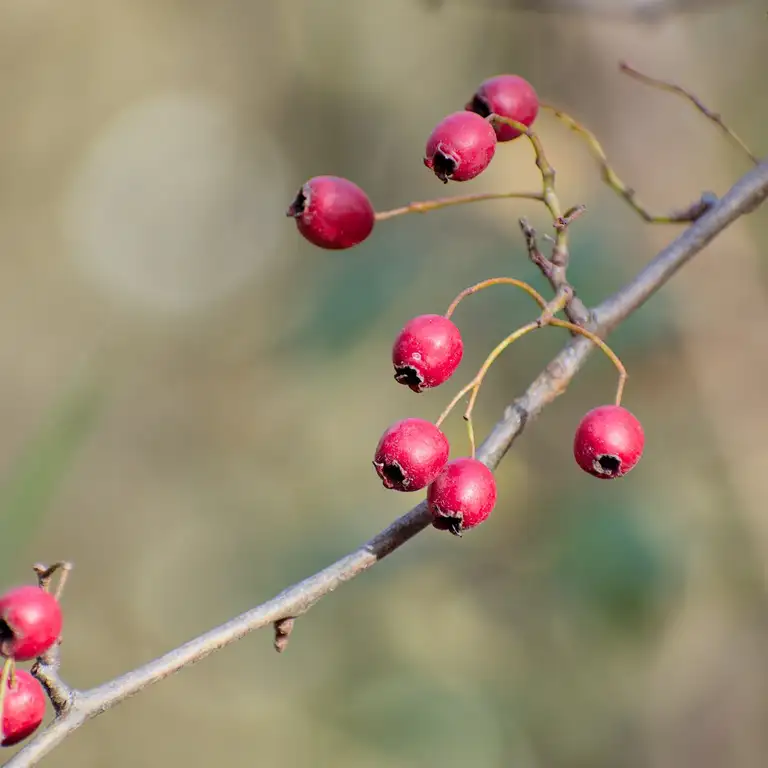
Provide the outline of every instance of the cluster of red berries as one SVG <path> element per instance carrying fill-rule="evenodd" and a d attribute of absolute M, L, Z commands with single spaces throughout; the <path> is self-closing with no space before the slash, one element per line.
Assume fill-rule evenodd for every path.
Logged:
<path fill-rule="evenodd" d="M 497 142 L 511 141 L 522 134 L 510 125 L 492 124 L 486 119 L 493 114 L 530 127 L 538 114 L 539 102 L 535 89 L 524 79 L 516 75 L 499 75 L 482 83 L 463 111 L 456 112 L 442 119 L 429 136 L 423 162 L 441 181 L 466 181 L 474 178 L 487 168 L 494 156 Z M 376 221 L 375 211 L 366 193 L 358 186 L 347 179 L 333 176 L 319 176 L 308 180 L 300 189 L 286 213 L 295 219 L 298 230 L 308 241 L 321 248 L 336 250 L 351 248 L 369 237 Z"/>
<path fill-rule="evenodd" d="M 28 585 L 11 589 L 0 597 L 0 653 L 5 659 L 4 671 L 5 689 L 0 697 L 2 703 L 0 745 L 11 746 L 30 736 L 39 726 L 44 718 L 46 702 L 46 695 L 39 681 L 27 671 L 16 668 L 15 663 L 33 660 L 48 651 L 59 639 L 62 627 L 62 613 L 57 599 L 47 591 L 37 586 Z"/>
<path fill-rule="evenodd" d="M 390 426 L 383 434 L 376 449 L 373 464 L 386 489 L 410 493 L 427 488 L 427 499 L 434 526 L 458 535 L 486 520 L 496 504 L 497 490 L 493 473 L 476 458 L 464 457 L 449 460 L 449 442 L 437 423 L 409 417 Z M 439 122 L 427 140 L 423 162 L 442 182 L 471 180 L 483 172 L 494 158 L 497 142 L 509 142 L 523 135 L 520 128 L 529 128 L 538 116 L 539 98 L 530 83 L 516 75 L 502 75 L 483 81 L 463 111 L 452 113 Z M 365 240 L 371 233 L 378 217 L 366 193 L 350 180 L 333 176 L 313 177 L 303 185 L 286 213 L 295 219 L 299 232 L 315 246 L 335 250 L 351 248 Z M 463 353 L 463 340 L 456 326 L 447 316 L 428 314 L 411 319 L 400 332 L 393 345 L 392 358 L 396 381 L 418 393 L 445 383 L 459 367 Z M 601 406 L 587 413 L 577 428 L 573 449 L 577 464 L 587 473 L 605 480 L 623 476 L 637 464 L 643 452 L 644 438 L 642 426 L 630 412 L 618 405 Z"/>
<path fill-rule="evenodd" d="M 383 434 L 376 449 L 373 464 L 385 487 L 402 492 L 412 492 L 428 487 L 427 500 L 434 527 L 457 534 L 484 521 L 492 511 L 497 497 L 495 478 L 489 469 L 477 459 L 464 457 L 449 461 L 449 443 L 439 426 L 423 419 L 409 418 L 391 425 Z M 451 320 L 441 315 L 428 314 L 415 317 L 403 327 L 392 346 L 392 359 L 395 380 L 417 393 L 443 384 L 454 374 L 463 356 L 463 341 L 459 330 Z"/>

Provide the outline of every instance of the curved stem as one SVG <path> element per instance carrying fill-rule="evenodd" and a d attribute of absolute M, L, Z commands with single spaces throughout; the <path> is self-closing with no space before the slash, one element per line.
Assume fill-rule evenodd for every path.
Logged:
<path fill-rule="evenodd" d="M 615 400 L 615 405 L 620 405 L 625 385 L 628 375 L 625 367 L 619 358 L 607 344 L 600 337 L 583 327 L 570 322 L 561 320 L 556 318 L 551 318 L 548 324 L 554 326 L 566 329 L 585 337 L 594 343 L 611 361 L 617 369 L 619 373 L 619 380 Z"/>
<path fill-rule="evenodd" d="M 469 296 L 494 285 L 513 285 L 523 290 L 534 299 L 540 308 L 546 307 L 546 300 L 531 286 L 525 282 L 514 278 L 504 277 L 487 279 L 465 289 L 455 298 L 448 308 L 445 314 L 446 319 L 450 319 L 460 302 Z"/>
<path fill-rule="evenodd" d="M 440 427 L 445 420 L 459 402 L 473 387 L 476 381 L 473 379 L 457 393 L 443 411 L 435 423 L 437 427 Z"/>
<path fill-rule="evenodd" d="M 514 342 L 531 331 L 535 330 L 542 327 L 538 320 L 523 326 L 508 336 L 496 346 L 486 359 L 475 378 L 469 402 L 464 414 L 464 418 L 469 421 L 483 381 L 488 371 L 498 357 Z"/>
<path fill-rule="evenodd" d="M 497 122 L 511 126 L 527 137 L 534 151 L 536 164 L 541 174 L 542 180 L 542 198 L 552 218 L 556 231 L 553 261 L 567 263 L 568 256 L 567 233 L 567 226 L 557 225 L 564 221 L 562 207 L 555 189 L 555 170 L 548 160 L 541 142 L 538 136 L 531 128 L 520 122 L 493 114 L 488 117 L 488 121 Z"/>

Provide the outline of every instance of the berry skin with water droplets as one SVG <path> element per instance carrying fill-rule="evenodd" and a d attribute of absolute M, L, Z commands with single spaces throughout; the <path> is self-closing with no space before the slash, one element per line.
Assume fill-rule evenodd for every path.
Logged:
<path fill-rule="evenodd" d="M 364 241 L 372 232 L 375 222 L 375 211 L 366 193 L 358 186 L 347 179 L 333 176 L 319 176 L 310 179 L 302 186 L 285 214 L 294 218 L 299 232 L 311 243 L 321 248 L 332 250 L 348 249 Z"/>
<path fill-rule="evenodd" d="M 494 476 L 490 469 L 477 459 L 462 457 L 448 462 L 435 480 L 429 487 L 427 495 L 428 506 L 433 519 L 433 526 L 440 530 L 447 530 L 460 537 L 463 531 L 474 527 L 486 520 L 494 508 L 497 497 L 497 488 Z"/>
<path fill-rule="evenodd" d="M 586 472 L 601 479 L 612 479 L 624 476 L 640 461 L 644 447 L 644 432 L 641 424 L 633 414 L 621 406 L 611 405 L 604 405 L 591 410 L 584 416 L 577 429 L 574 440 L 574 456 L 579 466 Z"/>
<path fill-rule="evenodd" d="M 466 109 L 483 117 L 494 114 L 511 119 L 528 127 L 533 124 L 538 114 L 539 106 L 538 96 L 532 85 L 520 76 L 507 74 L 490 78 L 481 83 L 470 102 L 466 105 Z M 497 123 L 494 126 L 498 141 L 503 142 L 510 141 L 522 135 L 520 131 L 509 125 Z"/>
<path fill-rule="evenodd" d="M 486 120 L 472 112 L 462 111 L 447 116 L 434 128 L 427 142 L 424 163 L 442 181 L 446 183 L 450 180 L 459 182 L 473 179 L 485 170 L 492 160 L 495 153 L 497 141 L 493 126 Z"/>
<path fill-rule="evenodd" d="M 0 597 L 0 654 L 18 661 L 25 661 L 33 659 L 45 652 L 57 641 L 62 629 L 62 613 L 58 602 L 54 596 L 37 586 L 27 585 L 11 589 Z"/>
<path fill-rule="evenodd" d="M 432 422 L 416 418 L 410 418 L 392 424 L 383 434 L 376 448 L 373 464 L 385 488 L 403 492 L 411 492 L 421 490 L 430 484 L 445 466 L 449 453 L 449 443 L 442 431 Z"/>
<path fill-rule="evenodd" d="M 13 674 L 13 686 L 10 677 L 3 702 L 2 721 L 2 746 L 7 747 L 16 744 L 31 735 L 40 726 L 45 714 L 46 696 L 40 683 L 28 672 L 17 668 Z"/>
<path fill-rule="evenodd" d="M 411 319 L 399 333 L 393 345 L 392 360 L 395 372 L 394 379 L 417 393 L 441 385 L 451 377 L 460 363 L 463 355 L 463 342 L 459 330 L 451 320 L 441 315 L 425 314 Z"/>

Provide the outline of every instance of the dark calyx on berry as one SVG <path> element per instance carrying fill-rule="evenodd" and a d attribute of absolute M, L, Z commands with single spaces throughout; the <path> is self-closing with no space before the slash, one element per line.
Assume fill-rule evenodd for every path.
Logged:
<path fill-rule="evenodd" d="M 296 218 L 300 218 L 304 212 L 307 202 L 307 198 L 304 192 L 303 186 L 298 192 L 294 200 L 286 211 L 286 216 Z"/>
<path fill-rule="evenodd" d="M 622 464 L 621 459 L 617 456 L 609 454 L 605 454 L 596 458 L 593 465 L 596 472 L 603 475 L 614 476 L 620 472 Z"/>
<path fill-rule="evenodd" d="M 434 518 L 433 525 L 437 530 L 447 531 L 458 537 L 462 537 L 463 522 L 461 516 L 445 515 L 442 514 Z"/>
<path fill-rule="evenodd" d="M 12 629 L 5 620 L 0 620 L 0 653 L 4 656 L 12 656 L 14 644 L 15 639 L 15 635 Z"/>
<path fill-rule="evenodd" d="M 401 467 L 397 462 L 385 463 L 381 463 L 375 462 L 375 466 L 386 487 L 391 488 L 407 487 L 409 484 L 407 481 L 406 476 Z"/>
<path fill-rule="evenodd" d="M 492 113 L 487 101 L 478 94 L 475 94 L 468 105 L 469 110 L 485 118 L 489 117 Z"/>
<path fill-rule="evenodd" d="M 414 367 L 408 365 L 404 366 L 400 366 L 395 369 L 394 379 L 399 383 L 409 387 L 414 392 L 421 393 L 424 380 Z"/>
<path fill-rule="evenodd" d="M 458 164 L 454 159 L 448 156 L 441 151 L 435 153 L 432 169 L 438 179 L 447 184 L 456 171 Z"/>

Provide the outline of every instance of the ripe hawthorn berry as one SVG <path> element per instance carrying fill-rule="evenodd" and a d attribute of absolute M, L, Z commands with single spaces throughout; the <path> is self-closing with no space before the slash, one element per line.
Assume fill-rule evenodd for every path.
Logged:
<path fill-rule="evenodd" d="M 487 79 L 480 85 L 465 109 L 486 118 L 491 114 L 496 114 L 523 124 L 528 127 L 535 121 L 539 108 L 539 99 L 532 85 L 520 76 L 506 74 Z M 512 126 L 496 123 L 494 127 L 498 141 L 503 142 L 510 141 L 523 134 Z"/>
<path fill-rule="evenodd" d="M 394 379 L 418 394 L 426 389 L 439 386 L 451 377 L 460 363 L 463 355 L 463 342 L 459 330 L 451 320 L 441 315 L 425 314 L 411 319 L 400 331 L 394 343 L 392 351 L 392 360 L 395 372 Z"/>
<path fill-rule="evenodd" d="M 8 684 L 3 701 L 2 718 L 2 746 L 7 747 L 16 744 L 31 735 L 40 726 L 45 714 L 46 696 L 40 683 L 28 671 L 17 669 L 9 676 Z"/>
<path fill-rule="evenodd" d="M 589 411 L 583 418 L 577 428 L 574 440 L 574 455 L 578 464 L 585 472 L 602 479 L 611 479 L 624 476 L 636 465 L 642 456 L 644 445 L 644 432 L 641 424 L 633 414 L 621 406 L 611 405 L 604 405 Z"/>
<path fill-rule="evenodd" d="M 54 596 L 37 586 L 27 585 L 11 589 L 0 597 L 0 654 L 21 661 L 32 660 L 46 651 L 58 640 L 62 627 L 62 613 L 58 602 Z"/>
<path fill-rule="evenodd" d="M 486 120 L 473 112 L 463 111 L 448 115 L 435 127 L 427 141 L 424 163 L 427 168 L 431 169 L 440 180 L 446 183 L 450 180 L 462 182 L 475 178 L 489 165 L 495 153 L 497 139 L 493 126 Z"/>
<path fill-rule="evenodd" d="M 449 453 L 449 443 L 442 431 L 434 423 L 418 418 L 409 418 L 393 424 L 385 431 L 377 446 L 373 464 L 385 488 L 403 492 L 411 492 L 423 489 L 434 480 L 446 464 Z"/>
<path fill-rule="evenodd" d="M 440 530 L 447 530 L 460 537 L 463 531 L 475 527 L 487 519 L 495 505 L 497 497 L 497 488 L 494 476 L 490 469 L 477 459 L 462 457 L 448 462 L 429 488 L 427 494 L 428 505 L 433 519 L 433 526 Z"/>
<path fill-rule="evenodd" d="M 285 214 L 294 218 L 299 231 L 308 241 L 321 248 L 332 250 L 338 250 L 350 248 L 364 241 L 372 232 L 375 221 L 374 209 L 366 193 L 358 186 L 347 179 L 333 176 L 320 176 L 309 179 L 300 189 Z"/>

